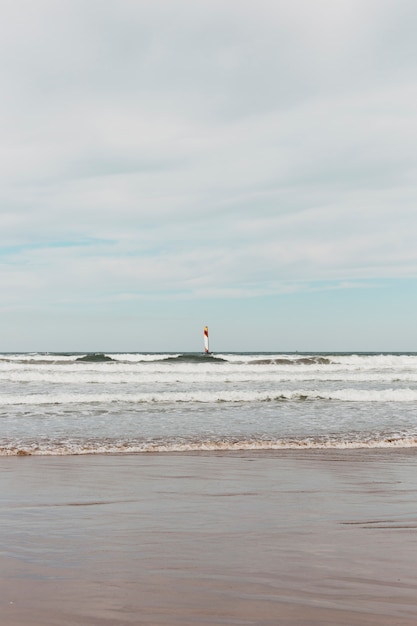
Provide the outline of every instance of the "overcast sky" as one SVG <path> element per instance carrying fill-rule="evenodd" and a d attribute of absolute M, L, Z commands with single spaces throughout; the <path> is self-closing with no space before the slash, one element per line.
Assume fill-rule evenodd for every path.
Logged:
<path fill-rule="evenodd" d="M 3 0 L 0 4 L 0 209 L 0 351 L 51 350 L 201 351 L 203 326 L 209 324 L 213 351 L 240 350 L 417 350 L 417 36 L 417 3 L 413 0 Z"/>

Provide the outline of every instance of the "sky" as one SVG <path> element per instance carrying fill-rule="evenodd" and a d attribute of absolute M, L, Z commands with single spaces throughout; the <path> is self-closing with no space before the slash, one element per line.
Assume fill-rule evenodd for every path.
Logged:
<path fill-rule="evenodd" d="M 6 0 L 0 4 L 0 351 L 201 351 L 204 325 L 209 325 L 212 351 L 417 351 L 417 177 L 417 2 L 411 0 L 54 0 Z"/>

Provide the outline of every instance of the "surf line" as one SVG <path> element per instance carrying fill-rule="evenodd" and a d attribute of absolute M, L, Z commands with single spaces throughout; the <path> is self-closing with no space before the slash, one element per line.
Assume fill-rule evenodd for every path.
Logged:
<path fill-rule="evenodd" d="M 205 326 L 204 329 L 204 346 L 205 354 L 210 354 L 209 347 L 209 339 L 208 326 Z"/>

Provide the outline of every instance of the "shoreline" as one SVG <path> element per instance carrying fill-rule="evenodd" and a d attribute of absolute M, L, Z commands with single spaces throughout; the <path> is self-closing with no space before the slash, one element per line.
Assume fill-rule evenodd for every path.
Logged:
<path fill-rule="evenodd" d="M 134 624 L 216 624 L 305 626 L 414 625 L 417 620 L 417 516 L 414 503 L 417 490 L 417 455 L 413 449 L 384 449 L 224 451 L 98 455 L 0 457 L 0 490 L 2 501 L 2 543 L 0 557 L 1 612 L 6 626 Z"/>
<path fill-rule="evenodd" d="M 19 447 L 11 447 L 3 446 L 0 450 L 0 458 L 13 457 L 45 457 L 49 458 L 87 456 L 114 456 L 169 455 L 180 456 L 195 455 L 199 456 L 210 455 L 232 456 L 246 454 L 255 455 L 270 454 L 275 457 L 287 454 L 329 454 L 333 452 L 337 454 L 345 452 L 354 454 L 357 452 L 371 455 L 374 451 L 378 454 L 389 453 L 393 451 L 404 452 L 417 450 L 417 438 L 413 435 L 401 439 L 388 437 L 386 441 L 377 443 L 342 442 L 330 444 L 301 439 L 297 442 L 286 443 L 282 441 L 263 441 L 257 444 L 243 440 L 235 441 L 209 441 L 201 443 L 167 444 L 148 443 L 136 445 L 116 444 L 114 446 L 108 445 L 104 450 L 102 445 L 95 449 L 92 445 L 75 449 L 73 445 L 69 447 L 61 443 L 50 449 L 30 448 L 24 448 L 22 443 Z"/>

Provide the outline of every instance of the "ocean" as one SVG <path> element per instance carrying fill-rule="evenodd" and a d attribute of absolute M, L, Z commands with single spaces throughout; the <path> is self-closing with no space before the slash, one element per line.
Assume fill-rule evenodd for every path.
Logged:
<path fill-rule="evenodd" d="M 63 455 L 165 452 L 259 450 L 283 449 L 406 448 L 417 446 L 417 354 L 313 353 L 297 354 L 263 353 L 232 353 L 205 355 L 189 353 L 143 354 L 27 353 L 23 354 L 0 354 L 0 455 Z"/>
<path fill-rule="evenodd" d="M 417 622 L 416 526 L 417 462 L 417 354 L 110 354 L 32 354 L 0 354 L 0 483 L 1 505 L 0 579 L 2 622 L 8 626 L 134 624 L 170 625 L 257 624 L 261 625 L 414 626 Z"/>

